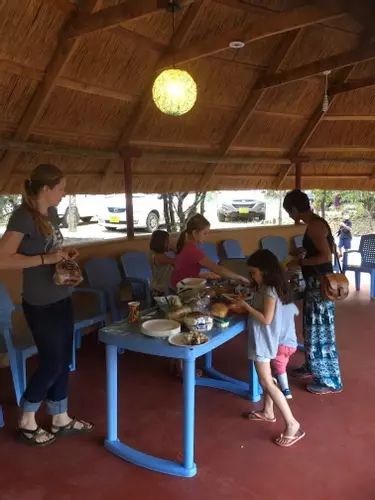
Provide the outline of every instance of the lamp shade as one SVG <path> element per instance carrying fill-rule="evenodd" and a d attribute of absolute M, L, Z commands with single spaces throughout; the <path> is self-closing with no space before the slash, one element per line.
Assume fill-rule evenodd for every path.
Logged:
<path fill-rule="evenodd" d="M 176 69 L 169 69 L 164 71 L 155 79 L 152 90 L 153 101 L 160 111 L 168 115 L 179 116 L 184 114 L 191 110 L 195 103 L 197 98 L 197 86 L 193 78 L 187 71 Z"/>

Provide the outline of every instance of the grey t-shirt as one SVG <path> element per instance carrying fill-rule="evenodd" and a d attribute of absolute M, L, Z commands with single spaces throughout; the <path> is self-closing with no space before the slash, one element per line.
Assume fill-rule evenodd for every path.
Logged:
<path fill-rule="evenodd" d="M 36 222 L 33 215 L 24 205 L 20 205 L 11 216 L 7 226 L 7 231 L 22 233 L 23 237 L 18 250 L 19 255 L 32 256 L 49 253 L 61 247 L 63 242 L 63 237 L 59 229 L 59 220 L 56 208 L 50 207 L 48 213 L 48 219 L 53 228 L 53 234 L 47 238 L 39 233 L 37 227 Z M 65 286 L 60 286 L 55 284 L 53 278 L 55 270 L 55 265 L 42 265 L 23 269 L 23 298 L 28 304 L 41 306 L 54 303 L 64 299 L 71 295 L 71 287 Z"/>
<path fill-rule="evenodd" d="M 252 306 L 258 311 L 263 312 L 264 308 L 265 297 L 268 296 L 276 300 L 276 305 L 274 317 L 270 325 L 264 325 L 249 315 L 247 324 L 248 336 L 248 359 L 258 360 L 259 357 L 270 360 L 275 358 L 277 353 L 282 325 L 282 305 L 275 289 L 262 284 L 255 293 Z"/>

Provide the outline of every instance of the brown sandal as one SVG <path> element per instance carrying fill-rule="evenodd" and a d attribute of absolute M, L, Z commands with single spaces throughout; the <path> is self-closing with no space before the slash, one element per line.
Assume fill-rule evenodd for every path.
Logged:
<path fill-rule="evenodd" d="M 87 434 L 91 432 L 94 428 L 94 424 L 86 422 L 82 420 L 77 420 L 74 416 L 69 423 L 64 426 L 58 426 L 52 425 L 51 429 L 51 433 L 58 438 L 63 437 L 67 437 L 71 435 L 83 434 Z M 75 427 L 76 422 L 83 426 L 80 428 Z"/>
<path fill-rule="evenodd" d="M 16 431 L 16 437 L 17 441 L 22 442 L 22 443 L 32 447 L 44 447 L 54 443 L 56 440 L 56 436 L 49 436 L 49 439 L 45 441 L 38 441 L 38 438 L 52 434 L 38 426 L 37 429 L 33 430 L 22 428 L 18 428 Z"/>

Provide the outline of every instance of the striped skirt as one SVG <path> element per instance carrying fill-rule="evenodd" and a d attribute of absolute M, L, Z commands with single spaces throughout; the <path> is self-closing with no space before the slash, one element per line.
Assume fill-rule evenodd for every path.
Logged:
<path fill-rule="evenodd" d="M 320 281 L 319 277 L 309 277 L 306 281 L 306 286 L 303 310 L 303 332 L 305 348 L 306 363 L 306 367 L 311 374 L 315 383 L 335 389 L 341 389 L 342 385 L 339 362 L 336 343 L 335 330 L 335 303 L 322 298 L 320 290 Z"/>

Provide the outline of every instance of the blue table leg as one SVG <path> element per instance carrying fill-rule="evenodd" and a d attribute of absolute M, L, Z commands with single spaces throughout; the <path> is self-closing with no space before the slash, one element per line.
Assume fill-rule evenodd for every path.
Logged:
<path fill-rule="evenodd" d="M 3 414 L 2 407 L 0 404 L 0 427 L 4 427 L 4 423 Z"/>
<path fill-rule="evenodd" d="M 205 370 L 210 370 L 212 367 L 212 350 L 205 355 L 204 362 L 205 362 L 204 367 Z"/>
<path fill-rule="evenodd" d="M 117 426 L 118 410 L 118 406 L 117 402 L 118 394 L 118 389 L 117 385 L 118 379 L 117 367 L 118 359 L 117 361 L 118 351 L 116 346 L 106 345 L 106 358 L 107 380 L 107 440 L 112 442 L 117 440 L 118 424 Z"/>
<path fill-rule="evenodd" d="M 194 452 L 194 429 L 195 383 L 195 361 L 184 361 L 184 459 L 182 464 L 146 454 L 131 447 L 118 440 L 118 390 L 117 383 L 118 375 L 117 371 L 118 359 L 118 351 L 116 346 L 106 345 L 107 394 L 107 438 L 105 442 L 105 448 L 122 459 L 139 466 L 162 473 L 167 474 L 184 477 L 191 477 L 195 475 L 197 471 L 193 456 Z"/>
<path fill-rule="evenodd" d="M 185 360 L 183 369 L 184 379 L 183 385 L 184 407 L 184 419 L 183 423 L 184 445 L 184 457 L 183 464 L 186 471 L 191 471 L 191 475 L 196 475 L 196 467 L 194 463 L 194 436 L 195 414 L 195 360 Z"/>

